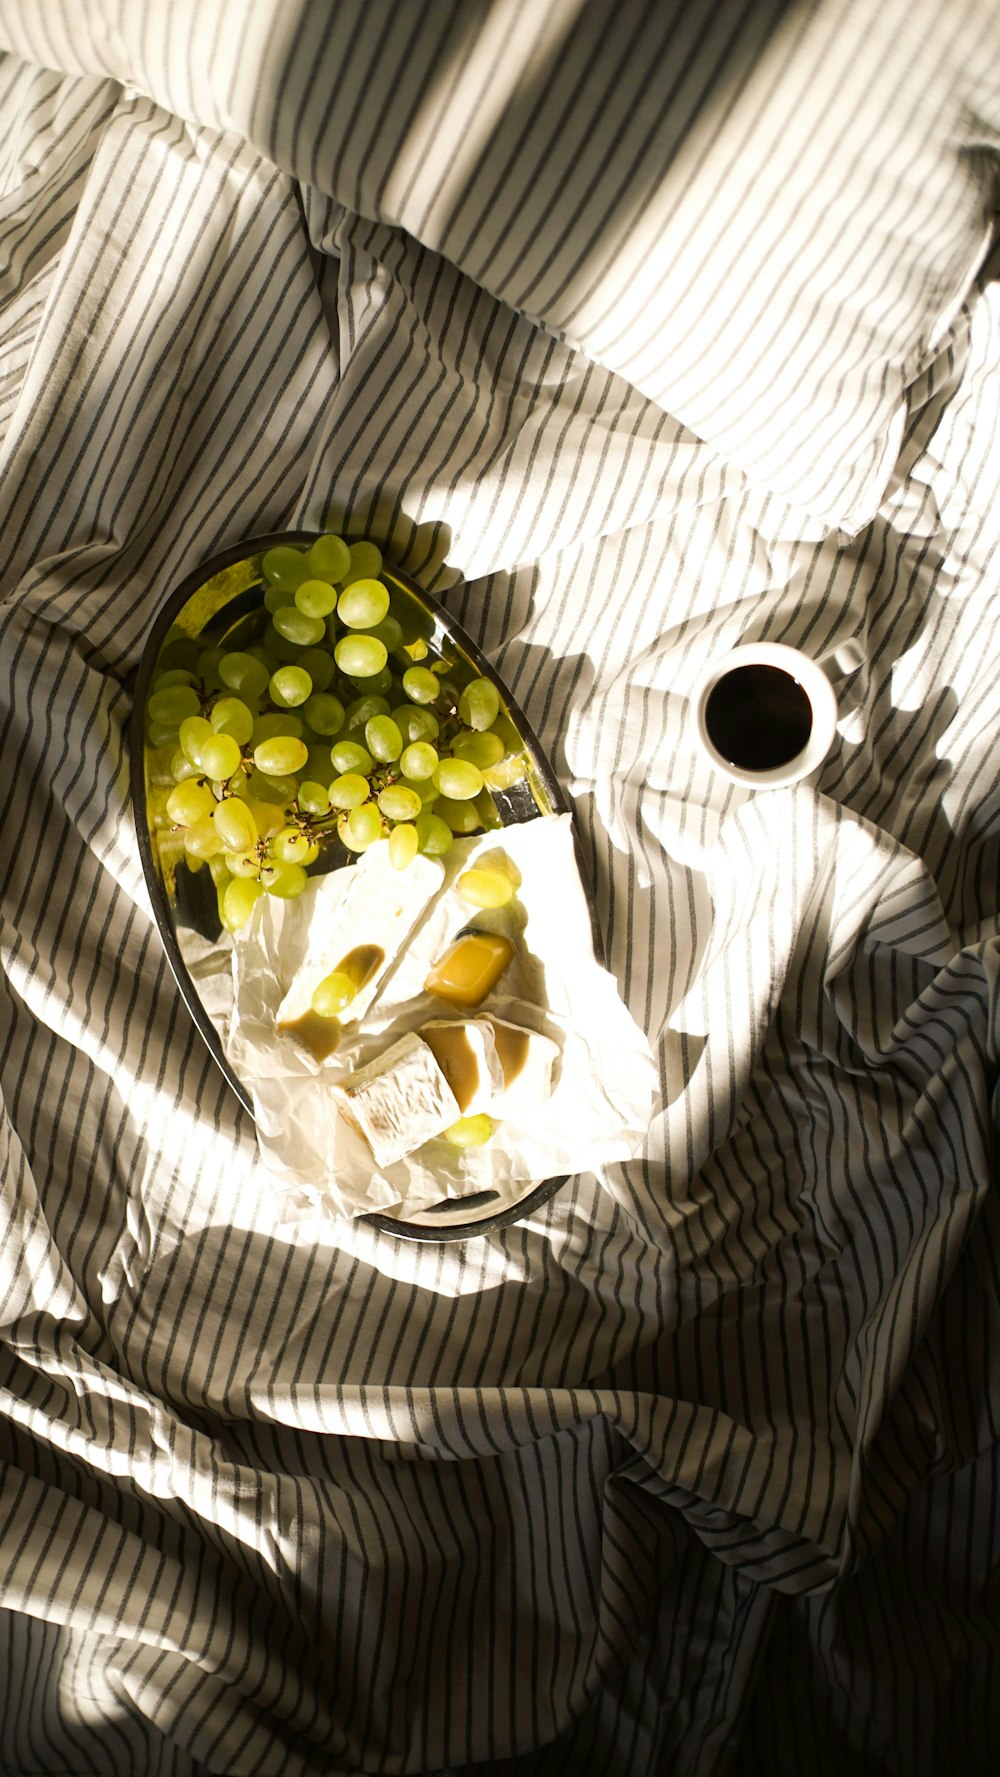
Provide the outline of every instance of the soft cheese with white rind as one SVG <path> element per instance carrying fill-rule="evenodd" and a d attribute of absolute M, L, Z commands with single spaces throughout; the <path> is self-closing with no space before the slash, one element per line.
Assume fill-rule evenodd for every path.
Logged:
<path fill-rule="evenodd" d="M 559 1046 L 547 1036 L 491 1014 L 481 1014 L 476 1021 L 488 1025 L 492 1031 L 503 1082 L 487 1107 L 491 1115 L 503 1120 L 513 1120 L 533 1114 L 550 1098 L 553 1088 L 553 1072 L 559 1056 Z"/>
<path fill-rule="evenodd" d="M 331 920 L 314 920 L 304 958 L 278 1008 L 275 1020 L 280 1028 L 293 1026 L 310 1012 L 313 991 L 356 947 L 377 946 L 383 953 L 383 959 L 340 1016 L 340 1024 L 355 1023 L 371 1004 L 388 969 L 393 965 L 428 904 L 442 884 L 443 870 L 438 860 L 418 854 L 404 870 L 395 870 L 389 859 L 387 842 L 380 842 L 367 850 L 350 870 L 351 880 Z"/>
<path fill-rule="evenodd" d="M 428 1045 L 413 1033 L 407 1034 L 374 1061 L 355 1071 L 344 1083 L 335 1088 L 340 1113 L 358 1129 L 367 1142 L 378 1165 L 389 1167 L 457 1120 L 461 1114 L 457 1100 Z"/>
<path fill-rule="evenodd" d="M 504 1085 L 504 1077 L 491 1027 L 486 1020 L 436 1019 L 419 1026 L 419 1034 L 432 1050 L 457 1100 L 462 1116 L 473 1116 L 486 1109 Z"/>

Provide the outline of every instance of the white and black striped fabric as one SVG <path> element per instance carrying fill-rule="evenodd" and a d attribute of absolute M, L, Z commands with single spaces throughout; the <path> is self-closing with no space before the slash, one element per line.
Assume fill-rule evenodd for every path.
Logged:
<path fill-rule="evenodd" d="M 992 6 L 477 4 L 0 0 L 0 1141 L 0 1772 L 5 1777 L 296 1777 L 361 1773 L 987 1774 L 1000 1756 L 997 1120 L 1000 1017 L 1000 289 L 984 256 L 996 186 L 1000 34 Z M 416 1246 L 358 1225 L 278 1227 L 250 1122 L 217 1073 L 166 968 L 137 859 L 125 746 L 131 683 L 153 615 L 178 579 L 223 546 L 287 526 L 373 536 L 471 630 L 526 712 L 570 797 L 622 994 L 658 1051 L 664 1102 L 637 1161 L 568 1183 L 535 1218 L 465 1245 Z M 832 210 L 858 277 L 827 260 L 825 356 L 788 287 L 764 388 L 734 370 L 749 337 L 713 314 L 704 388 L 737 374 L 761 454 L 679 407 L 651 373 L 683 340 L 684 295 L 650 260 L 654 305 L 629 255 L 660 229 L 706 129 L 751 206 L 801 174 L 795 146 L 810 129 L 844 179 Z M 713 781 L 687 738 L 687 690 L 711 653 L 750 637 L 792 642 L 821 655 L 850 635 L 864 650 L 849 720 L 817 784 L 756 796 Z M 752 214 L 734 244 L 706 207 L 695 235 L 713 298 L 737 319 L 760 295 Z M 693 82 L 739 57 L 744 96 L 781 77 L 775 140 L 748 161 L 742 105 Z M 883 352 L 873 408 L 851 378 Z M 775 240 L 793 267 L 808 244 L 791 221 Z M 779 433 L 803 467 L 795 486 L 776 471 Z M 665 208 L 640 201 L 656 154 Z M 856 228 L 885 250 L 857 263 Z M 628 288 L 619 337 L 600 331 Z M 652 358 L 636 328 L 656 319 Z"/>

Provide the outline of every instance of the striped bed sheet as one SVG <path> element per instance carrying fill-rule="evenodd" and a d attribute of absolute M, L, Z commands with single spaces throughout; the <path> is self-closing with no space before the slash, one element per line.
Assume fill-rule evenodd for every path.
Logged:
<path fill-rule="evenodd" d="M 348 4 L 0 1 L 0 1674 L 1 1777 L 314 1777 L 334 1772 L 673 1774 L 683 1777 L 988 1773 L 999 1758 L 997 1061 L 1000 1042 L 1000 292 L 984 232 L 995 203 L 1000 37 L 990 6 L 958 5 L 932 56 L 928 6 L 889 8 L 902 46 L 870 88 L 907 130 L 933 133 L 915 69 L 975 64 L 964 108 L 967 145 L 929 191 L 950 222 L 945 260 L 929 225 L 881 322 L 834 335 L 836 364 L 893 358 L 843 460 L 858 476 L 830 474 L 845 392 L 817 380 L 813 456 L 799 372 L 761 403 L 761 447 L 722 400 L 750 331 L 720 332 L 719 361 L 695 388 L 641 344 L 649 290 L 611 338 L 602 309 L 562 305 L 583 256 L 605 305 L 628 297 L 606 197 L 624 205 L 663 128 L 664 70 L 737 45 L 745 93 L 775 44 L 864 41 L 862 5 Z M 154 613 L 185 572 L 239 539 L 287 527 L 370 535 L 463 623 L 525 711 L 569 797 L 619 989 L 657 1054 L 663 1098 L 639 1158 L 567 1183 L 533 1218 L 464 1244 L 415 1245 L 356 1224 L 278 1226 L 250 1121 L 214 1066 L 167 969 L 142 875 L 127 790 L 130 689 Z M 710 655 L 752 635 L 823 654 L 849 636 L 863 649 L 852 713 L 816 784 L 753 795 L 713 778 L 688 739 L 688 689 Z M 821 109 L 789 50 L 780 72 L 789 119 Z M 604 159 L 592 168 L 557 161 L 605 117 Z M 910 202 L 912 167 L 878 148 L 880 174 Z M 669 244 L 671 195 L 631 216 Z M 619 116 L 622 82 L 640 92 L 641 141 Z M 777 475 L 783 435 L 802 474 Z M 859 177 L 845 136 L 843 192 Z"/>

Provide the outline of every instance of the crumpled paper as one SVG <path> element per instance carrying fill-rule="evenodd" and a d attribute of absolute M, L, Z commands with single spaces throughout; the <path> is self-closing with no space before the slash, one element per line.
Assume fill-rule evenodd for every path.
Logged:
<path fill-rule="evenodd" d="M 332 916 L 354 872 L 387 868 L 383 845 L 364 854 L 356 865 L 317 879 L 293 902 L 263 896 L 233 945 L 234 1002 L 225 1043 L 228 1058 L 253 1099 L 259 1146 L 290 1218 L 308 1209 L 341 1218 L 378 1210 L 406 1217 L 448 1198 L 493 1189 L 506 1201 L 544 1179 L 594 1168 L 633 1156 L 645 1136 L 657 1101 L 658 1075 L 648 1042 L 621 1001 L 616 982 L 594 957 L 589 907 L 577 868 L 571 817 L 558 814 L 454 842 L 441 864 L 441 882 L 356 1028 L 346 1025 L 339 1049 L 320 1062 L 293 1034 L 278 1030 L 274 1016 L 306 951 L 312 923 Z M 515 937 L 518 954 L 480 1008 L 550 1036 L 560 1049 L 552 1096 L 522 1121 L 501 1121 L 487 1146 L 461 1151 L 439 1137 L 393 1165 L 378 1168 L 364 1139 L 339 1113 L 334 1085 L 430 1018 L 469 1016 L 423 990 L 424 977 L 454 936 L 470 923 Z M 500 854 L 521 878 L 513 901 L 487 913 L 471 908 L 454 889 L 457 877 L 474 862 L 484 866 Z"/>

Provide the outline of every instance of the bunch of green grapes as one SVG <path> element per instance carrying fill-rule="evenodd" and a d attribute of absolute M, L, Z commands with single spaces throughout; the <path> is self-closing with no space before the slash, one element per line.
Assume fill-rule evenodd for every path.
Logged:
<path fill-rule="evenodd" d="M 449 674 L 454 662 L 431 658 L 422 638 L 406 643 L 380 574 L 383 559 L 374 544 L 324 535 L 305 550 L 282 545 L 266 552 L 261 561 L 266 617 L 259 638 L 246 647 L 194 649 L 190 665 L 169 666 L 155 676 L 146 709 L 148 745 L 169 751 L 170 790 L 165 800 L 165 821 L 182 839 L 185 858 L 194 869 L 208 863 L 216 887 L 222 924 L 232 932 L 242 928 L 262 893 L 290 899 L 303 892 L 309 867 L 331 843 L 358 854 L 386 836 L 392 865 L 403 870 L 417 854 L 444 855 L 456 834 L 474 833 L 495 820 L 488 787 L 509 750 L 496 725 L 501 705 L 496 686 L 479 677 L 460 687 Z"/>

